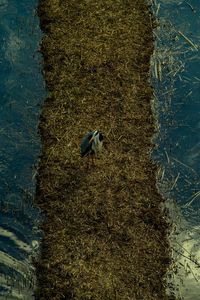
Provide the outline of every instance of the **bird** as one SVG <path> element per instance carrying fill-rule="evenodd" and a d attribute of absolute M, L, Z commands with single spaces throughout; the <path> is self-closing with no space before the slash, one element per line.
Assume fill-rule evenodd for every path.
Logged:
<path fill-rule="evenodd" d="M 88 156 L 89 157 L 91 156 L 93 160 L 93 157 L 98 155 L 102 150 L 103 138 L 103 136 L 101 132 L 97 130 L 93 130 L 95 131 L 90 131 L 86 133 L 81 142 L 80 149 L 81 158 L 82 157 Z"/>

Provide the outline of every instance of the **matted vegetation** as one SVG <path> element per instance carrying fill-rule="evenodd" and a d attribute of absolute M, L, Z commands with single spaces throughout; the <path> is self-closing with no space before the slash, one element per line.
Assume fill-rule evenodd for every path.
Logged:
<path fill-rule="evenodd" d="M 163 200 L 156 190 L 156 167 L 150 160 L 149 154 L 153 146 L 151 140 L 154 133 L 154 121 L 151 109 L 152 90 L 149 83 L 149 71 L 150 57 L 153 51 L 152 18 L 146 0 L 61 0 L 41 0 L 38 9 L 42 28 L 45 33 L 41 47 L 44 58 L 44 73 L 47 85 L 50 92 L 43 108 L 40 125 L 43 147 L 38 177 L 37 203 L 46 214 L 46 218 L 42 228 L 44 232 L 40 260 L 37 264 L 38 287 L 36 299 L 73 299 L 118 300 L 138 299 L 158 300 L 169 299 L 165 294 L 163 278 L 169 262 L 169 250 L 167 238 L 167 223 L 159 206 Z M 104 151 L 94 167 L 87 169 L 87 160 L 80 158 L 79 146 L 82 136 L 90 129 L 99 129 L 104 133 L 105 139 Z"/>

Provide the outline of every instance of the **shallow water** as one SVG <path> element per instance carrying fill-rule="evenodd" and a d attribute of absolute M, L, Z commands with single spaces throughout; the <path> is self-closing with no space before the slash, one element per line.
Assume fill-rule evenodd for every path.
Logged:
<path fill-rule="evenodd" d="M 173 256 L 174 262 L 170 280 L 175 286 L 175 294 L 181 299 L 195 300 L 200 299 L 200 179 L 200 137 L 199 133 L 200 125 L 200 33 L 200 0 L 179 1 L 171 0 L 158 0 L 153 2 L 153 10 L 159 22 L 159 26 L 155 31 L 155 42 L 156 50 L 152 59 L 152 82 L 155 88 L 155 96 L 154 107 L 158 120 L 159 132 L 156 138 L 157 148 L 154 152 L 153 156 L 160 165 L 158 177 L 158 185 L 160 190 L 168 200 L 167 204 L 173 221 L 171 237 L 171 241 L 173 249 Z"/>
<path fill-rule="evenodd" d="M 34 270 L 30 262 L 31 258 L 37 251 L 38 245 L 41 235 L 38 229 L 38 223 L 41 218 L 39 210 L 32 203 L 35 191 L 35 180 L 36 170 L 34 166 L 37 162 L 37 159 L 40 152 L 40 141 L 37 132 L 37 128 L 40 111 L 40 106 L 45 96 L 45 89 L 40 66 L 41 59 L 38 49 L 41 36 L 38 19 L 36 15 L 37 0 L 0 0 L 0 16 L 1 20 L 0 31 L 0 38 L 1 42 L 0 53 L 0 61 L 1 67 L 0 80 L 1 84 L 0 93 L 0 142 L 1 146 L 0 151 L 0 231 L 0 299 L 32 299 L 33 288 L 34 284 Z"/>

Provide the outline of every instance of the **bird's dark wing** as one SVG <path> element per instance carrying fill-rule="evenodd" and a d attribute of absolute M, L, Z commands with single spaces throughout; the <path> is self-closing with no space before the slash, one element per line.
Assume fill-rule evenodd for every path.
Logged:
<path fill-rule="evenodd" d="M 92 149 L 92 143 L 90 143 L 90 141 L 93 136 L 93 132 L 88 132 L 84 137 L 82 140 L 80 147 L 81 153 L 81 157 L 83 157 L 90 153 L 90 152 Z"/>
<path fill-rule="evenodd" d="M 99 141 L 102 142 L 103 140 L 103 136 L 101 132 L 99 132 Z"/>

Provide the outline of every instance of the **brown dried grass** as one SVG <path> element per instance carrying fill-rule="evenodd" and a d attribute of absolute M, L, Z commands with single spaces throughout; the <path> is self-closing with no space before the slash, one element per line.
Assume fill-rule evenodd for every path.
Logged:
<path fill-rule="evenodd" d="M 46 100 L 40 122 L 40 129 L 43 145 L 43 150 L 39 168 L 37 202 L 46 215 L 46 219 L 42 227 L 44 234 L 40 259 L 37 263 L 38 289 L 36 293 L 36 299 L 92 299 L 99 300 L 117 299 L 121 300 L 136 299 L 160 300 L 169 298 L 165 295 L 163 279 L 169 260 L 169 251 L 166 233 L 167 223 L 159 207 L 163 200 L 156 190 L 155 165 L 150 161 L 149 153 L 152 148 L 151 140 L 154 132 L 154 122 L 151 110 L 152 89 L 149 84 L 149 62 L 153 49 L 152 26 L 150 13 L 145 0 L 128 1 L 102 0 L 91 1 L 41 0 L 38 10 L 42 28 L 45 32 L 41 47 L 44 58 L 44 73 L 50 95 Z M 87 169 L 87 161 L 80 158 L 79 149 L 80 139 L 90 129 L 99 129 L 104 133 L 105 139 L 104 151 L 93 168 Z"/>

